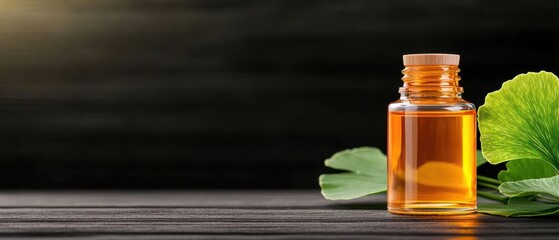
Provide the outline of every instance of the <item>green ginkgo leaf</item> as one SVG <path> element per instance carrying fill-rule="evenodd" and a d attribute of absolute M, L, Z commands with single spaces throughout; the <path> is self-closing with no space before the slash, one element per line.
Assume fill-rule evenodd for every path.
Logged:
<path fill-rule="evenodd" d="M 477 150 L 477 158 L 476 156 L 477 163 L 477 167 L 478 167 L 485 164 L 486 162 L 487 164 L 487 160 L 484 157 L 481 151 L 482 150 Z"/>
<path fill-rule="evenodd" d="M 529 200 L 525 198 L 511 198 L 506 205 L 500 204 L 482 204 L 478 206 L 477 211 L 483 213 L 509 217 L 528 217 L 541 216 L 554 215 L 559 214 L 559 204 L 550 204 L 539 202 Z"/>
<path fill-rule="evenodd" d="M 488 94 L 485 100 L 485 104 L 479 108 L 478 115 L 480 138 L 483 154 L 488 161 L 493 164 L 514 160 L 527 159 L 540 160 L 549 163 L 555 170 L 559 170 L 559 79 L 552 73 L 542 71 L 537 73 L 520 74 L 513 79 L 505 82 L 500 90 Z"/>
<path fill-rule="evenodd" d="M 545 194 L 553 196 L 559 199 L 559 175 L 547 178 L 529 179 L 517 181 L 513 181 L 502 183 L 499 187 L 499 191 L 505 195 L 510 197 L 527 196 L 538 194 Z"/>
<path fill-rule="evenodd" d="M 537 160 L 531 159 L 522 159 L 518 160 L 512 161 L 506 163 L 507 170 L 501 171 L 498 175 L 499 180 L 502 182 L 516 181 L 528 179 L 535 179 L 551 177 L 557 174 L 554 168 L 548 163 L 544 161 Z"/>
<path fill-rule="evenodd" d="M 386 172 L 387 166 L 386 157 L 378 148 L 366 147 L 361 147 L 342 151 L 334 154 L 331 158 L 325 160 L 325 166 L 339 170 L 347 171 L 347 172 L 331 174 L 322 174 L 319 178 L 319 184 L 322 189 L 321 193 L 326 199 L 335 200 L 352 199 L 376 193 L 385 192 L 387 189 L 387 176 Z"/>

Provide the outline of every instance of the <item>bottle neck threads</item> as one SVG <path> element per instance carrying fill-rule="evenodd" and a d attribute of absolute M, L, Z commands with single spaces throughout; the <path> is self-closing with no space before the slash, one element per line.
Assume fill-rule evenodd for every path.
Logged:
<path fill-rule="evenodd" d="M 434 99 L 438 98 L 445 99 L 452 99 L 461 98 L 461 93 L 463 93 L 463 89 L 458 83 L 460 79 L 459 74 L 460 70 L 457 65 L 412 65 L 410 66 L 406 66 L 402 71 L 403 75 L 402 79 L 403 85 L 399 90 L 402 99 L 412 99 L 425 98 Z"/>

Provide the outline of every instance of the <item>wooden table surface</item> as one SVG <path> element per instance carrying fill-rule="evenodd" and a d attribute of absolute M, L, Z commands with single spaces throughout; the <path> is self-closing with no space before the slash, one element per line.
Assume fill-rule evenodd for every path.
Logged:
<path fill-rule="evenodd" d="M 318 191 L 289 190 L 281 191 L 229 191 L 13 191 L 0 193 L 0 239 L 25 239 L 29 238 L 62 239 L 72 238 L 87 239 L 380 239 L 523 239 L 557 239 L 559 235 L 559 218 L 506 218 L 479 214 L 439 217 L 422 217 L 387 214 L 384 195 L 351 201 L 337 202 L 324 200 Z"/>

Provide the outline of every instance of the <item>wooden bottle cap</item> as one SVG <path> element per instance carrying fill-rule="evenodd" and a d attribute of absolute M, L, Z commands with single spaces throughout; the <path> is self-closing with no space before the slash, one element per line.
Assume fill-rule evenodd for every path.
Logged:
<path fill-rule="evenodd" d="M 419 65 L 459 65 L 460 55 L 454 54 L 440 54 L 431 53 L 427 54 L 409 54 L 403 55 L 403 62 L 404 66 Z"/>

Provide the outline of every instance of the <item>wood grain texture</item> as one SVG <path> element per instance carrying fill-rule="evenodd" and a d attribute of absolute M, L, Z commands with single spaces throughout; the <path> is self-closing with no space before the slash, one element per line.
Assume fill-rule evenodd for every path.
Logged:
<path fill-rule="evenodd" d="M 505 218 L 479 214 L 439 217 L 424 217 L 393 215 L 385 211 L 385 198 L 381 195 L 359 200 L 336 202 L 324 200 L 317 191 L 101 191 L 69 191 L 65 192 L 0 192 L 0 237 L 17 239 L 34 238 L 64 239 L 69 238 L 92 239 L 372 239 L 478 239 L 552 239 L 559 234 L 559 223 L 557 218 Z"/>

